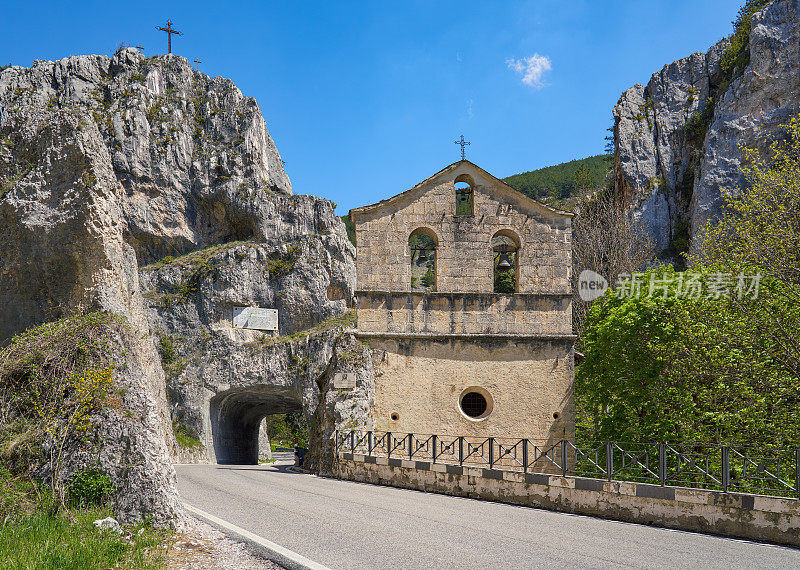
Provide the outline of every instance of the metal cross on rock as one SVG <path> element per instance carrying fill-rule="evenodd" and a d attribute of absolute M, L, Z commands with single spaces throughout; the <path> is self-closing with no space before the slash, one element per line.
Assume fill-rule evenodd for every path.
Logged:
<path fill-rule="evenodd" d="M 157 29 L 161 31 L 165 31 L 168 35 L 168 53 L 172 54 L 171 53 L 171 37 L 173 34 L 182 35 L 182 33 L 172 28 L 172 22 L 168 19 L 166 28 L 164 27 L 157 27 Z"/>
<path fill-rule="evenodd" d="M 461 159 L 465 161 L 465 146 L 469 146 L 471 143 L 467 141 L 465 141 L 464 136 L 462 133 L 459 140 L 454 141 L 454 144 L 456 144 L 460 145 L 461 149 Z"/>
<path fill-rule="evenodd" d="M 196 69 L 199 70 L 199 63 L 202 63 L 202 61 L 197 59 L 192 60 L 197 64 Z"/>

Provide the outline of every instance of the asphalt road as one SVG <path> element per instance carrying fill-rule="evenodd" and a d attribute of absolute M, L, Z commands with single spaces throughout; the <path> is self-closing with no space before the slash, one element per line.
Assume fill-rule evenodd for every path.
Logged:
<path fill-rule="evenodd" d="M 800 550 L 515 506 L 323 478 L 290 472 L 288 462 L 256 466 L 176 465 L 180 493 L 185 502 L 324 565 L 344 569 L 525 568 L 559 567 L 582 568 L 800 568 Z"/>

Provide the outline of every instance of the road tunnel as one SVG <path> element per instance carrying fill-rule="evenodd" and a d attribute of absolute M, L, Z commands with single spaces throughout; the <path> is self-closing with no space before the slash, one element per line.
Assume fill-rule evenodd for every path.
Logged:
<path fill-rule="evenodd" d="M 268 415 L 302 411 L 302 401 L 300 395 L 290 390 L 274 386 L 251 386 L 244 388 L 235 388 L 216 395 L 210 401 L 210 415 L 214 450 L 218 464 L 258 464 L 258 438 L 260 421 Z"/>

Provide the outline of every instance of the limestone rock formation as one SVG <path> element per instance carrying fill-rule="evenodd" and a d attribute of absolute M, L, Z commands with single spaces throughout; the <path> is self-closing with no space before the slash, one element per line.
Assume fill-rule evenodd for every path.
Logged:
<path fill-rule="evenodd" d="M 186 59 L 172 54 L 148 58 L 133 48 L 123 48 L 112 56 L 75 56 L 56 61 L 35 61 L 31 68 L 11 67 L 0 74 L 0 122 L 31 107 L 59 110 L 82 108 L 89 112 L 100 131 L 111 156 L 114 171 L 125 190 L 123 205 L 126 239 L 134 248 L 141 264 L 167 256 L 181 254 L 203 246 L 238 239 L 274 237 L 276 233 L 287 229 L 270 226 L 270 202 L 259 198 L 271 195 L 291 195 L 291 185 L 255 100 L 244 96 L 229 79 L 211 78 L 193 69 Z"/>
<path fill-rule="evenodd" d="M 295 196 L 256 102 L 242 94 L 228 79 L 210 78 L 194 70 L 184 58 L 172 55 L 147 58 L 134 49 L 124 48 L 109 56 L 75 56 L 55 62 L 36 61 L 31 68 L 12 67 L 0 72 L 0 215 L 3 249 L 0 254 L 0 342 L 33 325 L 81 310 L 100 309 L 124 315 L 137 334 L 117 340 L 125 350 L 125 406 L 139 421 L 109 416 L 103 432 L 106 443 L 100 462 L 124 491 L 115 501 L 116 514 L 124 521 L 151 514 L 166 522 L 178 512 L 170 458 L 251 460 L 258 425 L 265 414 L 302 410 L 308 418 L 321 418 L 314 426 L 314 441 L 338 428 L 367 426 L 366 402 L 372 397 L 371 366 L 336 347 L 362 346 L 346 331 L 352 324 L 351 305 L 355 288 L 354 250 L 331 202 L 311 196 Z M 273 334 L 232 327 L 231 312 L 237 305 L 278 309 L 280 329 Z M 180 452 L 172 434 L 176 426 L 201 439 L 202 448 Z M 341 369 L 358 370 L 356 388 L 333 389 L 329 378 Z M 76 469 L 84 456 L 77 448 L 71 463 Z"/>
<path fill-rule="evenodd" d="M 704 54 L 697 53 L 668 65 L 653 75 L 646 86 L 636 85 L 624 92 L 614 109 L 615 125 L 615 186 L 617 194 L 630 200 L 632 213 L 643 225 L 658 250 L 684 251 L 690 239 L 720 213 L 725 193 L 745 186 L 740 170 L 743 154 L 738 145 L 760 145 L 758 138 L 797 112 L 800 95 L 800 4 L 797 0 L 775 0 L 753 16 L 749 42 L 750 59 L 746 66 L 734 70 L 732 79 L 721 72 L 720 62 L 730 40 L 721 41 Z"/>
<path fill-rule="evenodd" d="M 85 310 L 103 310 L 125 316 L 132 331 L 114 339 L 115 359 L 125 364 L 117 375 L 117 383 L 123 389 L 122 407 L 132 420 L 123 418 L 123 412 L 107 411 L 97 433 L 103 444 L 93 458 L 81 445 L 71 451 L 64 477 L 94 460 L 110 474 L 117 492 L 114 498 L 115 513 L 125 522 L 139 520 L 150 514 L 156 523 L 169 524 L 179 511 L 168 445 L 174 445 L 164 391 L 164 378 L 153 343 L 147 341 L 149 328 L 139 290 L 136 260 L 132 249 L 123 241 L 122 188 L 114 174 L 109 153 L 91 116 L 79 110 L 60 112 L 29 108 L 19 115 L 5 116 L 0 129 L 0 139 L 5 143 L 0 153 L 0 244 L 0 343 L 31 326 Z"/>
<path fill-rule="evenodd" d="M 320 383 L 328 370 L 343 331 L 354 325 L 353 313 L 346 313 L 355 288 L 353 249 L 337 220 L 330 202 L 304 197 L 285 197 L 283 212 L 291 211 L 298 224 L 306 224 L 328 229 L 331 233 L 306 235 L 282 243 L 232 242 L 207 248 L 174 260 L 168 259 L 140 269 L 150 324 L 159 336 L 163 352 L 168 353 L 166 366 L 170 396 L 175 405 L 175 418 L 189 432 L 197 435 L 205 447 L 205 458 L 225 462 L 254 462 L 256 434 L 261 419 L 267 414 L 303 411 L 310 418 L 319 405 Z M 278 312 L 278 330 L 273 333 L 233 327 L 234 308 L 248 306 L 275 308 Z"/>

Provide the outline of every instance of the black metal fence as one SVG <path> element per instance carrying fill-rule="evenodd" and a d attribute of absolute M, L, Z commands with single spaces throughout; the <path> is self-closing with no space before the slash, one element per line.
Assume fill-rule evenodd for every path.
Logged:
<path fill-rule="evenodd" d="M 569 440 L 537 440 L 506 438 L 409 434 L 350 430 L 335 432 L 336 453 L 349 452 L 369 456 L 395 458 L 530 473 L 584 477 L 694 488 L 800 498 L 800 449 L 777 449 L 701 444 L 606 442 L 579 444 Z"/>

